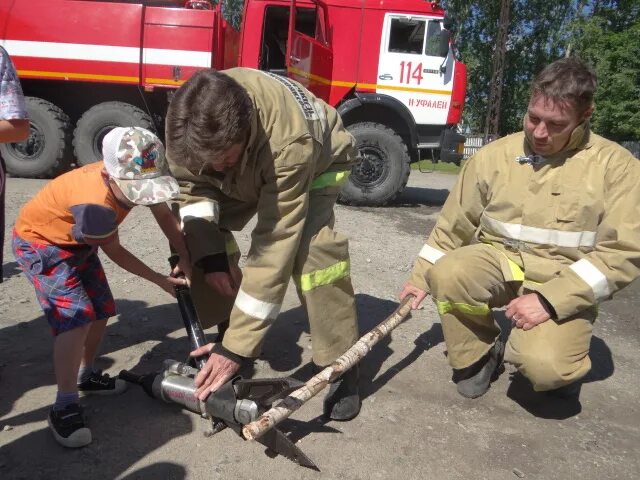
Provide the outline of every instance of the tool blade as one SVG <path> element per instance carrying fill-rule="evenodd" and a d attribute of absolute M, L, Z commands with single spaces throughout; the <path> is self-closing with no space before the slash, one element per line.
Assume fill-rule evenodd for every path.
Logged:
<path fill-rule="evenodd" d="M 312 460 L 299 448 L 281 431 L 276 428 L 273 428 L 264 435 L 256 440 L 274 452 L 283 456 L 297 463 L 302 466 L 318 471 L 321 471 Z"/>

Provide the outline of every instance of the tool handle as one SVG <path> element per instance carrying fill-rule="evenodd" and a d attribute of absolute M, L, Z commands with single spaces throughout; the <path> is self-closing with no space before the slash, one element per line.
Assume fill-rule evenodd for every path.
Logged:
<path fill-rule="evenodd" d="M 121 379 L 129 383 L 131 383 L 141 385 L 144 377 L 146 376 L 144 375 L 139 375 L 134 373 L 127 370 L 121 370 L 118 376 Z"/>
<path fill-rule="evenodd" d="M 153 385 L 156 375 L 154 374 L 146 374 L 142 375 L 136 374 L 127 370 L 121 370 L 117 377 L 129 383 L 140 385 L 149 396 L 156 398 L 153 391 Z"/>
<path fill-rule="evenodd" d="M 190 291 L 189 287 L 180 285 L 174 287 L 176 297 L 183 322 L 185 328 L 189 339 L 190 347 L 191 351 L 201 347 L 207 344 L 206 338 L 201 324 L 198 317 L 197 313 Z M 195 359 L 196 366 L 200 369 L 205 365 L 208 355 L 203 355 Z M 169 258 L 169 262 L 172 269 L 177 265 L 179 256 L 173 255 Z"/>

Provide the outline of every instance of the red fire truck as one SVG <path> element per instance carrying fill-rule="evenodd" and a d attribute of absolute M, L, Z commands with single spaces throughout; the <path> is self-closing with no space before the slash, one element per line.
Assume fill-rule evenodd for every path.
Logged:
<path fill-rule="evenodd" d="M 358 142 L 362 158 L 342 191 L 342 200 L 351 204 L 380 205 L 395 197 L 406 186 L 411 164 L 435 151 L 441 161 L 460 162 L 464 138 L 454 130 L 461 117 L 466 89 L 466 67 L 455 58 L 448 21 L 438 1 L 412 0 L 93 0 L 0 0 L 0 41 L 15 62 L 27 100 L 32 134 L 26 142 L 0 146 L 10 174 L 36 178 L 53 175 L 75 163 L 82 165 L 99 159 L 103 135 L 114 126 L 139 125 L 162 133 L 165 111 L 172 92 L 198 69 L 243 66 L 288 75 L 336 107 Z"/>

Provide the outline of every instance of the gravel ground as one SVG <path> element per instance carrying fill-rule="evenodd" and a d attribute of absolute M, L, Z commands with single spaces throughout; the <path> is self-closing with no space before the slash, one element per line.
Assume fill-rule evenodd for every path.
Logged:
<path fill-rule="evenodd" d="M 204 436 L 208 423 L 194 414 L 151 399 L 134 386 L 118 397 L 83 399 L 95 440 L 90 446 L 73 452 L 57 445 L 47 429 L 46 414 L 55 392 L 51 353 L 51 338 L 30 285 L 17 269 L 5 238 L 5 282 L 0 285 L 0 479 L 342 479 L 557 479 L 634 479 L 639 477 L 640 417 L 637 400 L 640 395 L 637 368 L 640 358 L 640 328 L 635 316 L 640 304 L 640 287 L 636 283 L 603 306 L 592 343 L 593 368 L 578 402 L 551 400 L 510 379 L 509 368 L 483 397 L 471 401 L 458 396 L 450 380 L 440 322 L 430 302 L 373 349 L 362 365 L 362 413 L 350 423 L 326 422 L 320 417 L 322 395 L 312 400 L 281 426 L 321 469 L 321 474 L 298 466 L 281 457 L 272 458 L 261 445 L 243 441 L 228 429 L 210 439 Z M 352 276 L 357 296 L 361 332 L 366 332 L 395 309 L 397 295 L 428 232 L 456 176 L 412 172 L 409 186 L 396 204 L 380 209 L 337 207 L 337 228 L 351 237 Z M 113 374 L 124 368 L 142 372 L 156 370 L 167 357 L 184 361 L 188 348 L 176 305 L 166 293 L 103 260 L 121 314 L 110 322 L 98 364 Z M 311 348 L 307 323 L 291 287 L 279 319 L 271 330 L 262 356 L 255 363 L 256 377 L 292 375 L 305 381 L 310 375 L 309 365 Z M 165 243 L 148 210 L 136 208 L 120 229 L 123 243 L 153 267 L 164 271 L 166 262 Z M 20 207 L 45 183 L 37 180 L 9 179 L 7 222 L 11 226 Z M 240 247 L 248 249 L 249 229 L 238 234 Z"/>

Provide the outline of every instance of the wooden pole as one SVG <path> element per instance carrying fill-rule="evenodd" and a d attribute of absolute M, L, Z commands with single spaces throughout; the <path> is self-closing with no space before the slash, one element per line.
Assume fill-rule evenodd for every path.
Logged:
<path fill-rule="evenodd" d="M 307 381 L 303 386 L 290 394 L 275 406 L 261 415 L 258 419 L 244 426 L 242 432 L 245 439 L 254 440 L 265 434 L 269 430 L 287 418 L 301 406 L 365 357 L 372 347 L 384 338 L 404 320 L 411 310 L 411 303 L 415 297 L 409 294 L 403 300 L 395 311 L 376 327 L 362 337 L 341 356 L 330 365 Z"/>

